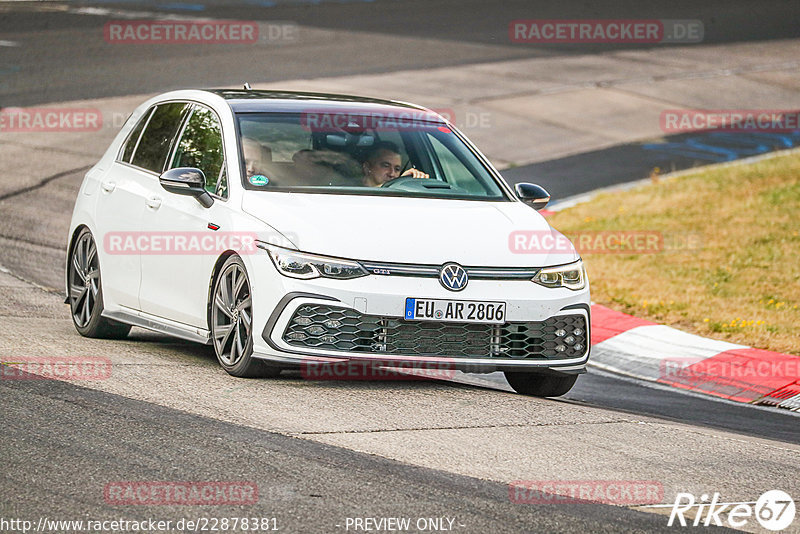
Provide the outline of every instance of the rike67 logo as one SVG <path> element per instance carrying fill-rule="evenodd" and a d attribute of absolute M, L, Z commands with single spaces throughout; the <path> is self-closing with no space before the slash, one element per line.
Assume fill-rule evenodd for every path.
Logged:
<path fill-rule="evenodd" d="M 764 493 L 754 502 L 720 502 L 720 494 L 715 492 L 709 503 L 707 494 L 701 495 L 700 502 L 696 502 L 694 495 L 687 493 L 678 493 L 674 502 L 667 525 L 692 526 L 729 526 L 735 528 L 741 528 L 754 519 L 764 528 L 771 531 L 780 531 L 789 527 L 794 521 L 796 509 L 794 501 L 788 493 L 780 490 L 771 490 Z"/>

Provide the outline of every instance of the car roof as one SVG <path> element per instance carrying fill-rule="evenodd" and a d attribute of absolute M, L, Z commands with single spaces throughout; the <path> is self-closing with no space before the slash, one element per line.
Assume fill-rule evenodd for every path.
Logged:
<path fill-rule="evenodd" d="M 295 113 L 322 112 L 354 112 L 371 114 L 375 113 L 390 116 L 402 116 L 412 113 L 419 120 L 446 122 L 439 114 L 426 108 L 408 103 L 396 101 L 350 95 L 306 92 L 231 89 L 206 90 L 223 98 L 235 113 L 270 112 Z"/>

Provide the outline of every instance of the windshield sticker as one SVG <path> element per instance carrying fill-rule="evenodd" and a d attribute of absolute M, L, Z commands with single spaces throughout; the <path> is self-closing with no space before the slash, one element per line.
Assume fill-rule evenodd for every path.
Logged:
<path fill-rule="evenodd" d="M 249 176 L 249 180 L 252 185 L 261 186 L 267 185 L 269 183 L 269 179 L 264 175 L 256 174 L 257 175 Z"/>

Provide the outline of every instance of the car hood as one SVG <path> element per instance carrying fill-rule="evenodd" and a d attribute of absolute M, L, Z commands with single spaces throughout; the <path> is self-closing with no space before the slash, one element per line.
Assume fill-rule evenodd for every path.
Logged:
<path fill-rule="evenodd" d="M 579 258 L 573 247 L 560 233 L 550 227 L 540 214 L 521 202 L 498 202 L 322 194 L 248 192 L 244 197 L 242 207 L 244 211 L 282 233 L 300 251 L 360 260 L 423 264 L 440 264 L 452 261 L 466 266 L 533 267 L 566 264 Z M 521 241 L 519 235 L 528 237 Z"/>

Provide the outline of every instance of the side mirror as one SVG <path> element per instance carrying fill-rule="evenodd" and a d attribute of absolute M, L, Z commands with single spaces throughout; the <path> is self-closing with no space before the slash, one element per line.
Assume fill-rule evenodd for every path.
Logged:
<path fill-rule="evenodd" d="M 518 198 L 536 210 L 541 210 L 550 202 L 550 194 L 542 187 L 538 185 L 529 183 L 517 183 L 515 188 Z"/>
<path fill-rule="evenodd" d="M 191 196 L 195 197 L 202 206 L 206 208 L 210 207 L 214 202 L 212 198 L 205 189 L 205 176 L 202 170 L 196 168 L 182 167 L 167 170 L 159 176 L 159 180 L 162 187 L 166 190 L 172 193 Z"/>

